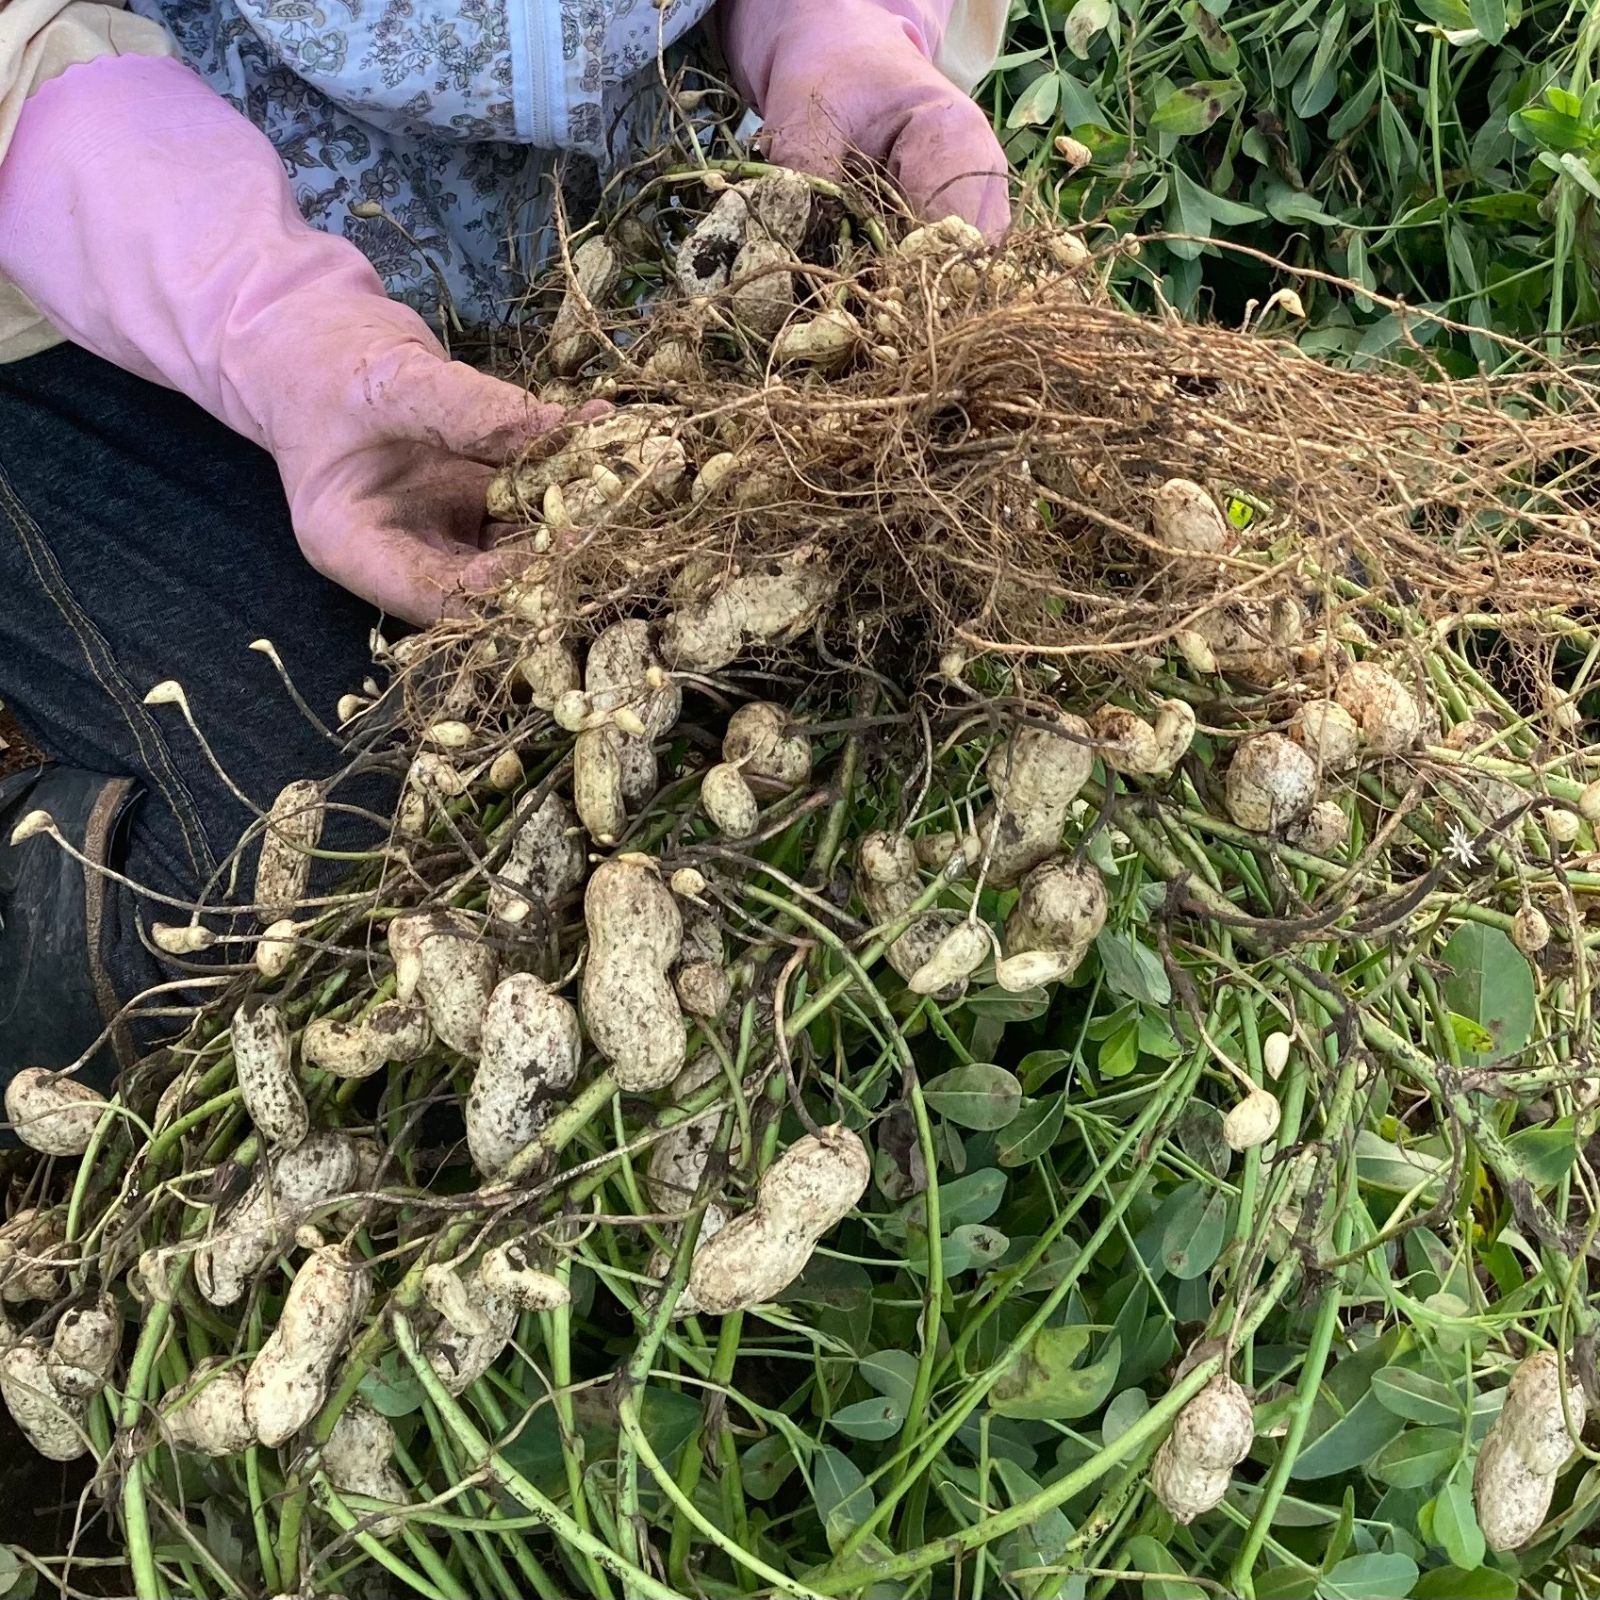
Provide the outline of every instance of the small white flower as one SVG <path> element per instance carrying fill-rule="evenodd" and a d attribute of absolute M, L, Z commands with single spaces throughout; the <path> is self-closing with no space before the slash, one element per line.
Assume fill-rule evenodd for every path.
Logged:
<path fill-rule="evenodd" d="M 1444 852 L 1464 868 L 1470 869 L 1477 865 L 1479 858 L 1472 839 L 1465 827 L 1459 821 L 1452 825 L 1449 839 Z"/>

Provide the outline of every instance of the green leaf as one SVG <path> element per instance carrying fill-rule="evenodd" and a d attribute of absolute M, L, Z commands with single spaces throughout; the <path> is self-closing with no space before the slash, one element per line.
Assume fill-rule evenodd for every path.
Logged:
<path fill-rule="evenodd" d="M 739 1457 L 740 1477 L 744 1492 L 755 1499 L 764 1500 L 771 1498 L 794 1471 L 797 1464 L 788 1442 L 780 1433 L 774 1433 L 750 1445 Z"/>
<path fill-rule="evenodd" d="M 1431 1487 L 1451 1465 L 1459 1454 L 1461 1446 L 1460 1428 L 1421 1427 L 1407 1430 L 1379 1451 L 1369 1464 L 1368 1471 L 1379 1481 L 1397 1488 L 1415 1489 Z"/>
<path fill-rule="evenodd" d="M 966 1224 L 955 1228 L 945 1235 L 941 1243 L 941 1269 L 944 1276 L 951 1277 L 974 1268 L 986 1270 L 997 1264 L 1005 1255 L 1010 1241 L 1004 1233 L 980 1224 Z M 916 1254 L 905 1264 L 910 1271 L 921 1273 L 925 1268 L 925 1263 L 920 1254 Z"/>
<path fill-rule="evenodd" d="M 1063 39 L 1072 55 L 1081 60 L 1086 60 L 1094 37 L 1106 28 L 1112 17 L 1111 0 L 1076 0 L 1062 26 Z"/>
<path fill-rule="evenodd" d="M 1129 1020 L 1106 1039 L 1099 1051 L 1096 1064 L 1102 1076 L 1111 1079 L 1124 1077 L 1133 1071 L 1138 1061 L 1138 1034 L 1136 1022 Z"/>
<path fill-rule="evenodd" d="M 1435 1426 L 1460 1427 L 1463 1413 L 1456 1391 L 1443 1381 L 1407 1367 L 1395 1365 L 1383 1368 L 1374 1374 L 1371 1381 L 1372 1392 L 1378 1403 L 1393 1414 L 1411 1421 Z"/>
<path fill-rule="evenodd" d="M 1449 1008 L 1475 1021 L 1489 1033 L 1494 1043 L 1490 1051 L 1472 1053 L 1477 1058 L 1503 1059 L 1524 1048 L 1532 1034 L 1536 1000 L 1533 972 L 1506 934 L 1499 929 L 1468 922 L 1455 931 L 1441 954 L 1449 973 L 1442 990 Z"/>
<path fill-rule="evenodd" d="M 1572 1119 L 1569 1115 L 1546 1125 L 1521 1129 L 1507 1138 L 1506 1144 L 1516 1155 L 1536 1188 L 1548 1188 L 1559 1182 L 1575 1164 L 1579 1152 Z"/>
<path fill-rule="evenodd" d="M 393 1356 L 385 1356 L 377 1367 L 369 1371 L 359 1384 L 359 1393 L 373 1409 L 388 1418 L 405 1416 L 421 1407 L 424 1395 L 420 1382 L 408 1366 L 402 1371 Z"/>
<path fill-rule="evenodd" d="M 1338 226 L 1339 219 L 1328 214 L 1314 196 L 1305 190 L 1293 188 L 1279 179 L 1268 180 L 1262 197 L 1267 210 L 1274 219 L 1287 225 L 1309 222 L 1330 226 Z"/>
<path fill-rule="evenodd" d="M 859 1368 L 861 1377 L 881 1395 L 898 1401 L 903 1409 L 909 1406 L 913 1392 L 918 1362 L 914 1352 L 900 1349 L 884 1349 L 862 1358 Z"/>
<path fill-rule="evenodd" d="M 1192 239 L 1173 239 L 1168 246 L 1179 259 L 1193 259 L 1201 255 L 1204 245 L 1200 242 L 1210 237 L 1211 229 L 1211 215 L 1205 192 L 1178 167 L 1174 166 L 1171 171 L 1172 186 L 1165 217 L 1167 229 L 1170 233 L 1192 235 Z"/>
<path fill-rule="evenodd" d="M 1210 191 L 1205 191 L 1206 205 L 1214 222 L 1223 227 L 1238 227 L 1265 220 L 1267 214 L 1255 206 L 1242 203 Z M 1234 519 L 1233 507 L 1238 507 L 1246 519 L 1246 526 L 1253 515 L 1250 508 L 1235 500 L 1230 508 L 1230 520 Z"/>
<path fill-rule="evenodd" d="M 986 1222 L 999 1207 L 1008 1183 L 1007 1175 L 995 1168 L 983 1168 L 954 1181 L 940 1185 L 941 1222 L 946 1230 L 966 1224 Z M 926 1201 L 924 1196 L 919 1196 L 906 1204 L 901 1215 L 907 1228 L 926 1230 Z"/>
<path fill-rule="evenodd" d="M 1150 1535 L 1137 1535 L 1127 1541 L 1119 1565 L 1126 1570 L 1155 1575 L 1127 1587 L 1130 1597 L 1135 1591 L 1146 1600 L 1207 1600 L 1208 1590 L 1185 1580 L 1185 1569 L 1177 1557 L 1164 1545 Z"/>
<path fill-rule="evenodd" d="M 1209 1191 L 1203 1205 L 1196 1194 L 1196 1204 L 1182 1206 L 1172 1217 L 1163 1236 L 1161 1250 L 1162 1265 L 1174 1277 L 1184 1282 L 1200 1277 L 1214 1264 L 1226 1239 L 1229 1207 L 1228 1196 L 1223 1191 Z"/>
<path fill-rule="evenodd" d="M 1424 1572 L 1410 1592 L 1412 1600 L 1515 1600 L 1518 1591 L 1517 1580 L 1513 1574 L 1479 1566 L 1472 1571 L 1453 1566 Z"/>
<path fill-rule="evenodd" d="M 1332 1476 L 1363 1466 L 1404 1429 L 1405 1421 L 1384 1408 L 1369 1390 L 1344 1416 L 1337 1419 L 1299 1454 L 1291 1471 L 1292 1479 L 1307 1480 Z"/>
<path fill-rule="evenodd" d="M 900 1431 L 905 1419 L 905 1406 L 888 1397 L 880 1396 L 848 1404 L 827 1418 L 831 1426 L 850 1437 L 870 1441 L 881 1441 L 892 1437 Z"/>
<path fill-rule="evenodd" d="M 1068 1548 L 1074 1531 L 1072 1524 L 1058 1508 L 1047 1509 L 998 1542 L 996 1549 L 997 1559 L 1009 1582 L 1027 1600 L 1082 1600 L 1082 1580 L 1075 1581 L 1057 1570 L 1032 1571 L 1057 1568 Z M 1002 1456 L 994 1459 L 994 1467 L 1012 1507 L 1024 1504 L 1040 1491 L 1041 1485 L 1018 1464 Z"/>
<path fill-rule="evenodd" d="M 1420 1183 L 1425 1198 L 1434 1193 L 1439 1182 L 1448 1175 L 1448 1162 L 1416 1148 L 1403 1148 L 1385 1140 L 1373 1130 L 1364 1128 L 1357 1134 L 1355 1145 L 1358 1178 L 1363 1185 L 1401 1194 L 1408 1193 Z"/>
<path fill-rule="evenodd" d="M 1162 100 L 1151 114 L 1147 126 L 1151 133 L 1168 133 L 1184 136 L 1200 133 L 1209 128 L 1243 98 L 1243 84 L 1236 79 L 1200 80 L 1176 89 Z"/>
<path fill-rule="evenodd" d="M 1480 33 L 1487 44 L 1497 46 L 1503 41 L 1507 26 L 1506 10 L 1504 0 L 1469 0 L 1469 13 L 1472 25 Z"/>
<path fill-rule="evenodd" d="M 1061 1130 L 1065 1114 L 1065 1095 L 1057 1093 L 1036 1101 L 1027 1101 L 996 1142 L 996 1155 L 1002 1166 L 1010 1168 L 1024 1165 L 1044 1155 L 1053 1145 Z"/>
<path fill-rule="evenodd" d="M 1143 1390 L 1138 1388 L 1127 1388 L 1115 1395 L 1107 1406 L 1101 1425 L 1102 1442 L 1108 1445 L 1112 1443 L 1137 1422 L 1149 1410 L 1149 1400 Z"/>
<path fill-rule="evenodd" d="M 864 1475 L 844 1453 L 831 1446 L 823 1446 L 813 1461 L 811 1474 L 813 1498 L 824 1527 L 830 1549 L 837 1551 L 853 1530 L 870 1515 L 876 1504 L 875 1495 L 866 1484 Z"/>
<path fill-rule="evenodd" d="M 1211 66 L 1219 72 L 1232 74 L 1237 71 L 1240 59 L 1238 47 L 1214 15 L 1197 0 L 1190 0 L 1180 8 L 1180 14 L 1189 28 L 1199 39 Z"/>
<path fill-rule="evenodd" d="M 1172 993 L 1169 979 L 1158 953 L 1129 935 L 1108 928 L 1097 936 L 1096 947 L 1108 986 L 1116 993 L 1145 1005 L 1163 1007 L 1171 1003 Z"/>
<path fill-rule="evenodd" d="M 1042 1420 L 1074 1420 L 1098 1411 L 1113 1390 L 1120 1364 L 1120 1340 L 1111 1335 L 1099 1360 L 1081 1369 L 1072 1365 L 1088 1343 L 1089 1331 L 1081 1326 L 1042 1329 L 992 1389 L 989 1400 L 990 1409 L 1004 1416 Z"/>
<path fill-rule="evenodd" d="M 1600 199 L 1600 182 L 1591 166 L 1574 151 L 1565 151 L 1554 164 L 1559 171 L 1572 179 L 1593 198 Z M 1541 155 L 1540 160 L 1547 161 L 1548 157 Z"/>
<path fill-rule="evenodd" d="M 1001 1023 L 1035 1020 L 1049 1010 L 1050 996 L 1042 989 L 1014 993 L 994 986 L 968 994 L 962 1007 L 965 1012 L 983 1020 Z"/>
<path fill-rule="evenodd" d="M 1026 1094 L 1036 1095 L 1042 1085 L 1057 1073 L 1071 1067 L 1075 1058 L 1071 1052 L 1058 1049 L 1043 1049 L 1030 1052 L 1022 1058 L 1016 1069 Z"/>
<path fill-rule="evenodd" d="M 1034 78 L 1017 98 L 1006 119 L 1007 129 L 1013 129 L 1050 123 L 1054 117 L 1060 95 L 1060 76 L 1052 68 Z"/>
<path fill-rule="evenodd" d="M 14 1600 L 25 1600 L 34 1593 L 36 1587 L 37 1569 L 24 1565 L 8 1546 L 0 1545 L 0 1595 L 9 1595 Z M 207 1506 L 209 1514 L 209 1500 Z"/>
<path fill-rule="evenodd" d="M 1434 1540 L 1442 1547 L 1456 1568 L 1476 1569 L 1484 1559 L 1486 1544 L 1476 1517 L 1472 1494 L 1472 1468 L 1469 1462 L 1461 1461 L 1435 1500 L 1432 1525 Z"/>
<path fill-rule="evenodd" d="M 1265 1569 L 1256 1576 L 1254 1586 L 1256 1600 L 1313 1600 L 1317 1576 L 1316 1572 L 1306 1573 L 1301 1567 L 1284 1565 Z"/>
<path fill-rule="evenodd" d="M 994 1064 L 974 1062 L 953 1069 L 934 1078 L 923 1087 L 924 1099 L 931 1110 L 962 1127 L 983 1131 L 994 1131 L 1008 1126 L 1017 1116 L 1022 1102 L 1022 1086 L 1012 1073 Z"/>
<path fill-rule="evenodd" d="M 1407 1555 L 1370 1552 L 1345 1558 L 1335 1565 L 1319 1582 L 1316 1591 L 1319 1600 L 1404 1600 L 1417 1580 L 1419 1572 L 1416 1562 Z"/>

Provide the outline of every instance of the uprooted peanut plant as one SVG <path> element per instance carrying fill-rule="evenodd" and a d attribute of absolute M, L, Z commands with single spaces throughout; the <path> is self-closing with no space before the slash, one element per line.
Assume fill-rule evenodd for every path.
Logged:
<path fill-rule="evenodd" d="M 632 175 L 607 229 L 570 240 L 540 387 L 617 408 L 500 476 L 489 502 L 529 565 L 501 597 L 380 651 L 383 674 L 338 708 L 354 774 L 391 778 L 387 835 L 318 864 L 346 777 L 293 784 L 241 850 L 256 886 L 151 931 L 176 968 L 215 978 L 181 1039 L 137 1065 L 110 1104 L 49 1073 L 18 1077 L 6 1110 L 43 1164 L 0 1235 L 10 1327 L 0 1393 L 42 1453 L 98 1461 L 84 1511 L 109 1504 L 141 1594 L 716 1595 L 1506 1594 L 1595 1585 L 1585 1530 L 1599 1485 L 1580 1434 L 1597 1386 L 1587 1268 L 1595 1227 L 1590 896 L 1600 791 L 1584 720 L 1600 639 L 1589 627 L 1597 396 L 1569 374 L 1450 384 L 1419 365 L 1351 376 L 1251 334 L 1127 316 L 1102 294 L 1107 244 L 1027 227 L 997 255 L 953 222 L 917 228 L 805 180 L 737 164 Z"/>

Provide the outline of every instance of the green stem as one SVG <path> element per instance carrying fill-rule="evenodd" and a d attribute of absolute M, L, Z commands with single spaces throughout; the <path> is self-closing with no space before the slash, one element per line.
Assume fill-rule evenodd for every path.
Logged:
<path fill-rule="evenodd" d="M 133 1453 L 127 1461 L 122 1489 L 123 1533 L 136 1594 L 146 1600 L 166 1594 L 156 1565 L 143 1483 L 145 1463 L 142 1457 Z M 119 1432 L 131 1439 L 141 1420 L 146 1391 L 170 1320 L 170 1303 L 160 1300 L 150 1307 L 135 1349 L 119 1413 Z"/>
<path fill-rule="evenodd" d="M 553 1534 L 567 1546 L 590 1556 L 626 1582 L 625 1591 L 631 1600 L 682 1600 L 681 1596 L 645 1571 L 628 1562 L 581 1527 L 496 1452 L 422 1356 L 407 1314 L 398 1311 L 392 1319 L 395 1343 L 468 1458 L 485 1465 L 502 1490 L 527 1509 L 539 1514 Z"/>

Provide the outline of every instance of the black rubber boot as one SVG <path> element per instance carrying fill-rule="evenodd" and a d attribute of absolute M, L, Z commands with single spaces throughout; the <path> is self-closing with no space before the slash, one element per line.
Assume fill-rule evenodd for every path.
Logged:
<path fill-rule="evenodd" d="M 133 1043 L 125 1025 L 111 1026 L 120 1004 L 108 972 L 107 954 L 117 936 L 112 900 L 124 892 L 99 873 L 87 871 L 52 839 L 40 833 L 13 845 L 12 832 L 31 811 L 48 811 L 62 836 L 94 863 L 109 864 L 118 848 L 120 830 L 135 795 L 134 782 L 54 765 L 0 779 L 0 1086 L 25 1066 L 63 1070 L 94 1050 L 75 1076 L 104 1093 L 110 1091 L 119 1068 L 132 1060 Z"/>

